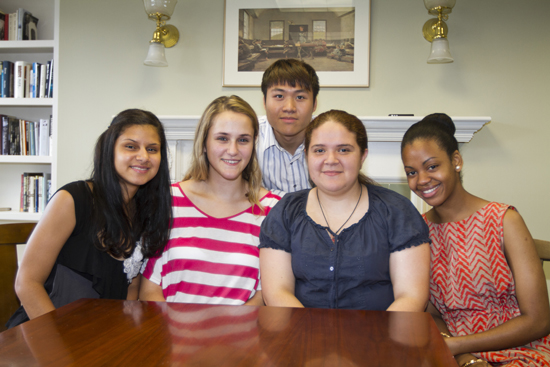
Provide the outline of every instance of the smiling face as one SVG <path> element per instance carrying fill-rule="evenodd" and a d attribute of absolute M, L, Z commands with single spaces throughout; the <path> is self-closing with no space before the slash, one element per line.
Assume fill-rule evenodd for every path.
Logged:
<path fill-rule="evenodd" d="M 206 139 L 205 150 L 208 158 L 209 166 L 209 177 L 214 179 L 220 177 L 226 180 L 234 180 L 242 177 L 242 173 L 248 164 L 252 156 L 254 145 L 254 131 L 252 123 L 249 117 L 243 114 L 230 111 L 225 111 L 214 117 Z"/>
<path fill-rule="evenodd" d="M 402 158 L 409 186 L 411 190 L 428 204 L 434 207 L 440 206 L 447 202 L 449 198 L 453 196 L 457 185 L 461 185 L 459 173 L 462 166 L 462 159 L 460 154 L 457 150 L 451 157 L 439 146 L 435 140 L 416 139 L 411 143 L 404 146 L 402 153 Z"/>
<path fill-rule="evenodd" d="M 330 120 L 321 125 L 312 132 L 311 139 L 307 154 L 307 159 L 310 177 L 317 186 L 319 190 L 333 195 L 346 192 L 352 188 L 358 181 L 359 172 L 367 155 L 367 150 L 362 155 L 361 150 L 356 141 L 356 135 L 341 124 Z"/>
<path fill-rule="evenodd" d="M 297 141 L 298 145 L 302 143 L 304 138 L 304 130 L 311 121 L 312 115 L 316 108 L 316 103 L 312 92 L 305 89 L 298 85 L 295 88 L 287 84 L 283 85 L 278 84 L 268 88 L 264 101 L 264 105 L 268 121 L 273 128 L 275 136 L 279 143 L 284 147 L 284 141 L 293 139 Z"/>
<path fill-rule="evenodd" d="M 159 169 L 161 160 L 161 145 L 159 136 L 155 127 L 148 125 L 132 125 L 124 130 L 115 142 L 114 155 L 114 165 L 123 189 L 123 194 L 126 201 L 134 196 L 137 190 L 140 186 L 145 184 L 155 177 Z"/>

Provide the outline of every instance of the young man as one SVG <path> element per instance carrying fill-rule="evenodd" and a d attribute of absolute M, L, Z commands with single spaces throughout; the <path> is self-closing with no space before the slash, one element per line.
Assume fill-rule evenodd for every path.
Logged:
<path fill-rule="evenodd" d="M 305 189 L 311 188 L 304 150 L 305 129 L 311 121 L 313 113 L 316 109 L 319 86 L 318 78 L 314 69 L 306 63 L 295 59 L 279 59 L 264 72 L 261 86 L 264 97 L 264 105 L 267 115 L 260 118 L 260 132 L 258 140 L 257 153 L 262 174 L 264 187 L 270 190 L 279 190 L 285 192 L 293 192 Z"/>

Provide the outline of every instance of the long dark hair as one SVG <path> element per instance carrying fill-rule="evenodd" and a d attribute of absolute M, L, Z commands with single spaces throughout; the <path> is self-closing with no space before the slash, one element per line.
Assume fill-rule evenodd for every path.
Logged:
<path fill-rule="evenodd" d="M 94 168 L 90 179 L 93 183 L 92 237 L 95 246 L 102 251 L 107 252 L 115 257 L 129 257 L 133 251 L 138 240 L 142 239 L 142 252 L 145 257 L 150 257 L 161 253 L 169 237 L 170 227 L 172 216 L 171 206 L 170 177 L 168 161 L 167 143 L 163 126 L 156 116 L 150 112 L 137 109 L 129 109 L 119 113 L 112 121 L 108 129 L 99 136 L 95 147 Z M 128 204 L 124 203 L 120 178 L 115 169 L 114 158 L 115 144 L 119 136 L 128 128 L 136 125 L 150 125 L 156 129 L 161 143 L 161 158 L 159 170 L 153 179 L 141 186 Z"/>
<path fill-rule="evenodd" d="M 319 115 L 308 125 L 305 131 L 305 143 L 304 141 L 306 155 L 308 152 L 313 131 L 328 121 L 332 121 L 341 124 L 349 131 L 355 135 L 356 142 L 360 149 L 361 157 L 368 148 L 368 138 L 366 128 L 359 118 L 344 111 L 338 110 L 330 110 Z M 360 171 L 358 177 L 359 182 L 364 185 L 372 185 L 377 183 Z"/>

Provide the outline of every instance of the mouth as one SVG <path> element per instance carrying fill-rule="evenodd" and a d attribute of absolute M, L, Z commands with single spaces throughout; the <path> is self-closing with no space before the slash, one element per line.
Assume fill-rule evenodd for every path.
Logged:
<path fill-rule="evenodd" d="M 328 176 L 335 176 L 341 173 L 340 171 L 323 171 L 322 173 Z"/>
<path fill-rule="evenodd" d="M 239 160 L 223 159 L 222 160 L 223 162 L 229 165 L 236 165 L 241 161 Z"/>
<path fill-rule="evenodd" d="M 281 121 L 285 122 L 286 123 L 292 123 L 297 121 L 297 118 L 291 117 L 281 117 Z"/>
<path fill-rule="evenodd" d="M 440 186 L 440 184 L 437 185 L 429 189 L 425 190 L 419 190 L 424 198 L 428 198 L 434 196 L 436 191 Z"/>
<path fill-rule="evenodd" d="M 131 166 L 131 168 L 139 172 L 145 172 L 149 170 L 149 168 L 148 167 L 136 166 Z"/>

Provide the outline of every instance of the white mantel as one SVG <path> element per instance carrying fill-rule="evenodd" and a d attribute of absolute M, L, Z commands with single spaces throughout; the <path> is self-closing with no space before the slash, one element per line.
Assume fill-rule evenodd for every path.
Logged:
<path fill-rule="evenodd" d="M 360 118 L 366 127 L 369 141 L 369 154 L 363 169 L 368 176 L 379 182 L 389 183 L 406 182 L 400 156 L 400 143 L 405 132 L 411 125 L 425 116 L 365 116 Z M 173 158 L 171 168 L 172 180 L 176 181 L 181 180 L 188 166 L 196 125 L 201 116 L 158 116 L 165 127 L 167 138 Z M 455 135 L 459 143 L 468 143 L 476 132 L 492 119 L 486 116 L 481 117 L 452 117 L 456 127 Z"/>

